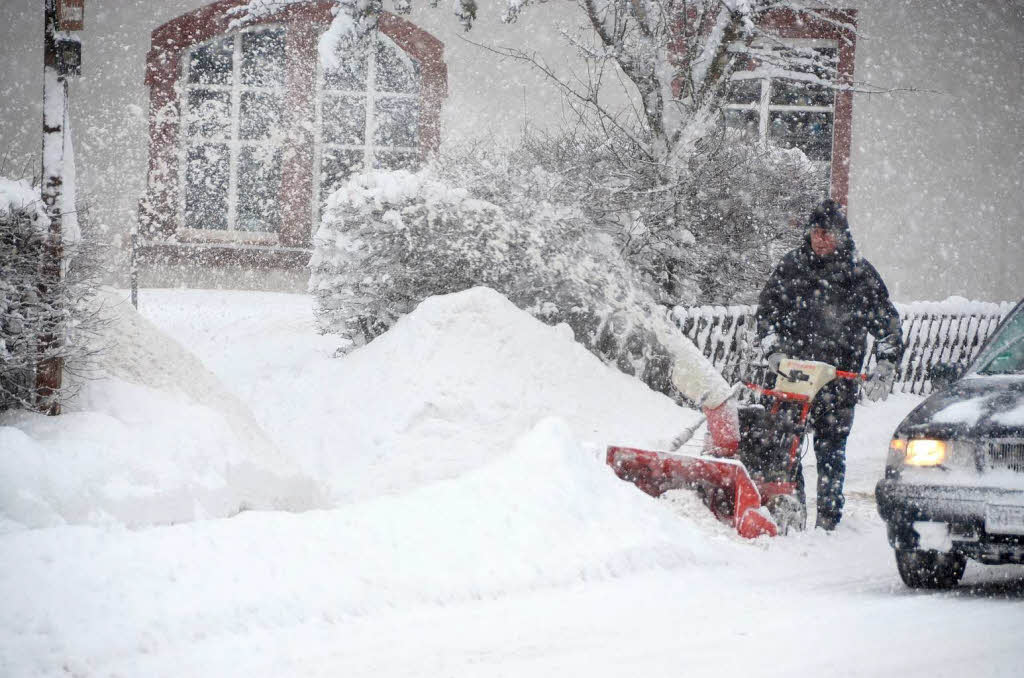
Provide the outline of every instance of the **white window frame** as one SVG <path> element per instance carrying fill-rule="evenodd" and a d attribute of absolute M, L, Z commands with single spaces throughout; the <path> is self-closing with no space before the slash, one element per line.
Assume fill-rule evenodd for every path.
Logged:
<path fill-rule="evenodd" d="M 363 172 L 373 170 L 374 151 L 383 149 L 400 152 L 421 153 L 421 146 L 391 146 L 374 144 L 376 124 L 376 102 L 381 99 L 410 99 L 422 104 L 422 74 L 416 93 L 406 93 L 377 90 L 377 68 L 376 49 L 367 57 L 366 90 L 351 90 L 329 89 L 325 87 L 324 71 L 319 61 L 316 69 L 313 178 L 314 182 L 312 211 L 314 224 L 319 224 L 322 199 L 326 197 L 321 195 L 321 166 L 324 149 L 363 151 Z M 366 109 L 363 144 L 346 144 L 328 143 L 323 140 L 323 104 L 325 92 L 334 95 L 344 95 L 365 96 Z M 417 65 L 414 59 L 385 34 L 378 33 L 376 38 L 412 69 Z"/>
<path fill-rule="evenodd" d="M 835 96 L 831 106 L 808 106 L 771 104 L 771 81 L 777 79 L 784 79 L 761 74 L 756 71 L 748 72 L 733 72 L 732 80 L 760 80 L 761 89 L 759 102 L 740 104 L 729 103 L 724 106 L 725 110 L 744 111 L 757 111 L 759 115 L 758 136 L 757 142 L 762 145 L 767 145 L 769 138 L 768 127 L 772 112 L 809 112 L 828 113 L 832 115 L 832 139 L 828 161 L 813 161 L 831 164 L 835 146 L 836 123 L 835 110 Z M 835 40 L 811 39 L 787 39 L 782 43 L 788 47 L 828 48 L 836 50 L 837 58 L 839 51 L 839 43 Z M 739 51 L 739 48 L 730 47 L 730 51 Z"/>
<path fill-rule="evenodd" d="M 281 149 L 283 162 L 283 146 L 280 139 L 272 136 L 266 139 L 240 139 L 240 111 L 243 92 L 280 93 L 283 98 L 287 98 L 287 59 L 284 64 L 286 82 L 277 87 L 260 87 L 241 84 L 242 34 L 286 28 L 281 24 L 262 24 L 224 35 L 190 46 L 182 62 L 181 85 L 181 123 L 178 159 L 180 194 L 178 208 L 179 233 L 198 240 L 224 242 L 246 241 L 273 245 L 279 243 L 279 233 L 272 231 L 237 230 L 239 154 L 243 147 L 261 147 L 270 152 Z M 227 230 L 192 228 L 186 225 L 187 159 L 190 145 L 227 145 L 229 152 L 229 167 Z M 188 135 L 189 107 L 189 93 L 193 90 L 223 91 L 231 94 L 231 120 L 230 135 L 226 140 Z M 190 68 L 194 51 L 227 39 L 233 39 L 232 64 L 232 85 L 215 85 L 189 82 Z"/>

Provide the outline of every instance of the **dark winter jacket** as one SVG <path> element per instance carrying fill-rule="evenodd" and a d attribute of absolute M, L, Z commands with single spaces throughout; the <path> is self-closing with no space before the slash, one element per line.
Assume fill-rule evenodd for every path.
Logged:
<path fill-rule="evenodd" d="M 842 370 L 856 371 L 860 369 L 866 350 L 866 338 L 869 333 L 875 338 L 875 354 L 878 359 L 897 363 L 903 352 L 900 319 L 889 297 L 888 291 L 875 268 L 858 254 L 848 231 L 843 233 L 836 251 L 822 258 L 813 252 L 808 234 L 802 246 L 788 253 L 779 264 L 760 294 L 757 316 L 757 333 L 760 340 L 773 333 L 777 336 L 777 343 L 770 351 L 780 351 L 793 358 L 827 362 Z"/>

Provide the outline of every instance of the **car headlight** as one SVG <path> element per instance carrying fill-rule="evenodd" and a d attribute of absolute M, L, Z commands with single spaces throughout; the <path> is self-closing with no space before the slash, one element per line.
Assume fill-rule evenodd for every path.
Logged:
<path fill-rule="evenodd" d="M 925 467 L 942 465 L 946 462 L 948 449 L 947 442 L 943 440 L 923 438 L 906 441 L 906 450 L 904 460 L 904 464 L 911 466 Z"/>

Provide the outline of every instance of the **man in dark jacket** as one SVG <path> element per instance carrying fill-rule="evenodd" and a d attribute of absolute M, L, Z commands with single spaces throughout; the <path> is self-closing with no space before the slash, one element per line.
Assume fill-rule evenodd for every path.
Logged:
<path fill-rule="evenodd" d="M 897 364 L 903 352 L 900 318 L 876 269 L 857 253 L 846 218 L 837 202 L 826 200 L 811 213 L 805 242 L 783 258 L 760 294 L 757 316 L 757 333 L 773 374 L 783 357 L 825 362 L 845 371 L 860 371 L 865 354 L 868 334 L 874 337 L 877 364 L 864 387 L 865 396 L 872 400 L 885 399 L 891 386 Z M 813 403 L 808 426 L 813 430 L 818 473 L 816 525 L 830 531 L 839 523 L 844 503 L 845 445 L 852 425 L 858 385 L 851 380 L 837 379 L 822 389 Z M 802 469 L 798 469 L 800 498 L 803 499 Z"/>

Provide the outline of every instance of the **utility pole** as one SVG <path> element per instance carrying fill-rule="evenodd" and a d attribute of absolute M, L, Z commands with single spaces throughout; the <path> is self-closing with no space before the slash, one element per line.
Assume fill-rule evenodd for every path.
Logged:
<path fill-rule="evenodd" d="M 60 406 L 56 399 L 62 384 L 63 358 L 55 355 L 63 341 L 63 326 L 57 297 L 62 286 L 64 253 L 62 227 L 65 127 L 68 92 L 67 76 L 80 73 L 80 42 L 65 31 L 81 30 L 85 0 L 44 0 L 44 43 L 41 198 L 50 221 L 48 236 L 43 248 L 41 265 L 40 300 L 46 319 L 38 347 L 39 360 L 36 370 L 36 403 L 39 410 L 54 416 L 60 413 Z"/>

